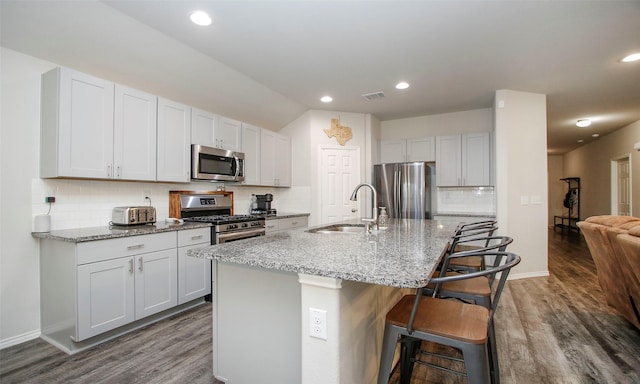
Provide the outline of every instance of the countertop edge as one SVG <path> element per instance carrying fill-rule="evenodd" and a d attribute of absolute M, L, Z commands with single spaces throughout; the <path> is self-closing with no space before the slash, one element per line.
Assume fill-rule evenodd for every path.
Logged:
<path fill-rule="evenodd" d="M 126 227 L 115 227 L 111 226 L 79 228 L 55 230 L 48 232 L 32 232 L 31 234 L 34 238 L 60 241 L 74 243 L 80 243 L 85 242 L 144 235 L 201 228 L 211 227 L 211 223 L 191 223 L 175 224 L 157 223 L 152 226 Z"/>

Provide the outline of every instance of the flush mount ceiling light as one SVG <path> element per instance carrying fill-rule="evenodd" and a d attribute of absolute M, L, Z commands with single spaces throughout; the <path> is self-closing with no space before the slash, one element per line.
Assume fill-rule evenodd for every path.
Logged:
<path fill-rule="evenodd" d="M 207 26 L 211 25 L 212 21 L 211 17 L 205 12 L 201 11 L 194 11 L 190 16 L 191 21 L 195 24 L 201 26 Z"/>
<path fill-rule="evenodd" d="M 333 101 L 333 98 L 329 96 L 323 96 L 320 100 L 325 103 L 329 103 L 329 102 Z"/>
<path fill-rule="evenodd" d="M 591 120 L 587 119 L 581 119 L 577 121 L 576 126 L 581 127 L 587 127 L 591 125 Z"/>
<path fill-rule="evenodd" d="M 640 53 L 634 53 L 624 57 L 621 61 L 626 63 L 631 62 L 639 61 L 640 59 Z"/>
<path fill-rule="evenodd" d="M 396 89 L 403 90 L 409 88 L 409 84 L 406 82 L 399 82 L 395 87 Z"/>

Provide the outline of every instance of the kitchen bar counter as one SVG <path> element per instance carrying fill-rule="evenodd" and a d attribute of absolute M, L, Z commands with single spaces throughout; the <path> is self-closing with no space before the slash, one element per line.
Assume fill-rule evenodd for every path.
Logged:
<path fill-rule="evenodd" d="M 374 230 L 371 234 L 359 233 L 336 233 L 324 234 L 307 232 L 310 228 L 294 230 L 261 237 L 207 247 L 196 251 L 191 251 L 191 256 L 210 258 L 220 261 L 302 274 L 334 278 L 372 284 L 406 288 L 414 288 L 426 285 L 429 277 L 439 260 L 458 223 L 424 220 L 392 220 L 388 229 Z M 360 220 L 344 221 L 344 223 L 360 224 Z"/>
<path fill-rule="evenodd" d="M 151 225 L 127 226 L 115 226 L 93 227 L 55 230 L 48 232 L 32 232 L 32 236 L 37 238 L 62 241 L 74 243 L 109 239 L 143 235 L 208 227 L 212 225 L 208 223 L 194 223 L 172 224 L 161 222 Z"/>
<path fill-rule="evenodd" d="M 212 315 L 213 325 L 213 373 L 218 380 L 231 383 L 250 383 L 265 382 L 316 384 L 374 384 L 376 379 L 386 312 L 411 288 L 426 285 L 458 223 L 429 220 L 391 220 L 389 228 L 365 234 L 363 226 L 358 233 L 309 233 L 317 227 L 299 229 L 192 250 L 189 255 L 214 259 L 216 273 L 214 279 Z M 322 316 L 326 334 L 315 334 L 311 316 Z M 362 224 L 360 220 L 350 220 L 344 224 Z"/>

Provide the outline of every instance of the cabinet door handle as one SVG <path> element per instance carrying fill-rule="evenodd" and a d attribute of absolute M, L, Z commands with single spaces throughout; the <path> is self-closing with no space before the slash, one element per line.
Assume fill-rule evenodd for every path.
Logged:
<path fill-rule="evenodd" d="M 131 250 L 142 249 L 144 246 L 144 244 L 139 244 L 135 245 L 127 246 L 127 250 Z"/>
<path fill-rule="evenodd" d="M 139 257 L 139 271 L 142 272 L 143 270 L 143 257 Z"/>
<path fill-rule="evenodd" d="M 129 262 L 129 272 L 132 273 L 133 273 L 134 264 L 134 260 L 132 259 L 130 259 Z"/>
<path fill-rule="evenodd" d="M 198 240 L 203 238 L 203 235 L 198 235 L 197 236 L 193 236 L 192 235 L 191 240 Z"/>

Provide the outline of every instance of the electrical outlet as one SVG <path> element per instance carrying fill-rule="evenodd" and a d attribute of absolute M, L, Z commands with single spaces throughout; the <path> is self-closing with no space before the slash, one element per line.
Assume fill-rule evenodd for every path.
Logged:
<path fill-rule="evenodd" d="M 313 308 L 309 308 L 309 324 L 310 328 L 309 335 L 316 338 L 327 340 L 327 311 Z"/>

